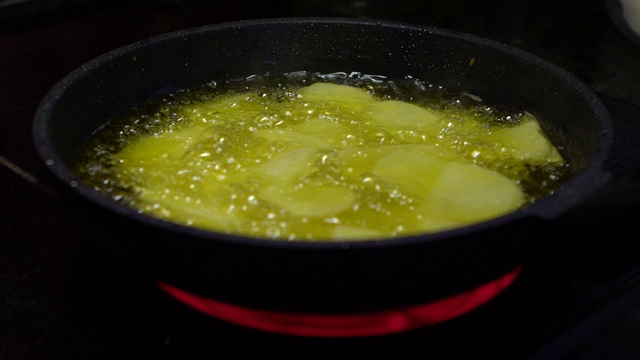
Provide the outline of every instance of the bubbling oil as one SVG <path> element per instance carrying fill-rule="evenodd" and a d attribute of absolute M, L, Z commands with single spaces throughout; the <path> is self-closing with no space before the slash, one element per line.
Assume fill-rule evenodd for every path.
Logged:
<path fill-rule="evenodd" d="M 177 92 L 136 106 L 128 115 L 111 121 L 87 143 L 77 163 L 76 174 L 97 191 L 141 212 L 181 224 L 219 232 L 281 240 L 333 241 L 378 239 L 441 231 L 491 219 L 519 209 L 551 193 L 568 178 L 568 165 L 540 128 L 539 120 L 525 111 L 507 111 L 488 105 L 472 94 L 452 93 L 439 86 L 411 77 L 396 79 L 354 72 L 325 74 L 298 72 L 283 74 L 262 74 Z"/>

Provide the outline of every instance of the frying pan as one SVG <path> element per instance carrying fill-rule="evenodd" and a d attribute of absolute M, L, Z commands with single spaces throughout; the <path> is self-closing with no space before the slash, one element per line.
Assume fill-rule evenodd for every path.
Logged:
<path fill-rule="evenodd" d="M 43 161 L 59 181 L 60 189 L 77 209 L 79 218 L 92 224 L 93 237 L 106 248 L 155 278 L 161 288 L 180 300 L 210 315 L 261 330 L 308 336 L 355 336 L 388 334 L 436 324 L 462 314 L 497 296 L 533 258 L 543 257 L 548 243 L 563 240 L 553 235 L 553 220 L 579 207 L 613 178 L 603 167 L 612 143 L 612 119 L 598 97 L 583 83 L 557 66 L 516 48 L 479 37 L 446 30 L 392 22 L 336 18 L 285 18 L 234 22 L 188 29 L 154 37 L 111 51 L 76 69 L 52 88 L 36 111 L 33 127 L 34 142 Z M 410 75 L 455 91 L 464 91 L 481 97 L 490 105 L 515 107 L 533 113 L 570 164 L 571 178 L 551 195 L 517 211 L 489 221 L 437 233 L 371 241 L 315 242 L 288 242 L 221 234 L 175 224 L 141 214 L 92 189 L 77 178 L 71 169 L 82 145 L 102 126 L 140 102 L 181 89 L 197 87 L 211 81 L 235 79 L 255 74 L 303 71 L 327 73 L 342 71 L 401 77 Z"/>

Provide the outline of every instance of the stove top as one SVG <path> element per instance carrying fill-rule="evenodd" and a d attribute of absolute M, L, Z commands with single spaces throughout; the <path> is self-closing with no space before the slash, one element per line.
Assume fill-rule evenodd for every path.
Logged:
<path fill-rule="evenodd" d="M 108 255 L 93 240 L 92 229 L 79 222 L 72 208 L 52 190 L 53 180 L 32 146 L 30 123 L 38 102 L 56 81 L 83 63 L 114 48 L 155 34 L 203 24 L 259 17 L 309 15 L 309 4 L 318 7 L 319 2 L 291 1 L 241 14 L 242 5 L 222 5 L 229 11 L 203 12 L 207 2 L 203 1 L 144 1 L 135 6 L 106 6 L 94 1 L 84 1 L 81 10 L 46 10 L 51 17 L 30 14 L 11 19 L 11 26 L 0 27 L 0 132 L 0 175 L 3 201 L 0 216 L 0 359 L 176 359 L 212 357 L 224 354 L 228 358 L 351 358 L 356 355 L 395 358 L 585 359 L 628 359 L 640 357 L 640 245 L 635 224 L 640 214 L 638 171 L 640 160 L 640 105 L 618 98 L 604 88 L 598 92 L 615 119 L 616 139 L 608 169 L 619 176 L 619 181 L 637 190 L 634 195 L 607 193 L 581 212 L 562 219 L 557 230 L 564 240 L 551 249 L 545 259 L 527 265 L 513 285 L 489 303 L 469 313 L 439 325 L 392 336 L 352 339 L 319 339 L 279 335 L 247 329 L 210 318 L 176 301 L 156 287 L 156 281 L 136 271 L 135 266 Z"/>

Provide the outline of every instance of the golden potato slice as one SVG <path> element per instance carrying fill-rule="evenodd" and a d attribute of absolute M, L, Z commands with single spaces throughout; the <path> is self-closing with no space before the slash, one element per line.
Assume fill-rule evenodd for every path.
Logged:
<path fill-rule="evenodd" d="M 280 142 L 295 146 L 312 146 L 318 148 L 331 148 L 331 146 L 318 137 L 304 134 L 296 131 L 273 129 L 263 129 L 253 132 L 254 136 L 264 139 L 271 142 Z"/>
<path fill-rule="evenodd" d="M 503 215 L 509 212 L 516 210 L 524 199 L 524 194 L 514 181 L 494 171 L 470 164 L 450 162 L 445 164 L 431 186 L 430 191 L 424 199 L 424 204 L 421 209 L 428 218 L 430 213 L 437 219 L 442 218 L 458 221 L 462 224 L 485 220 Z"/>
<path fill-rule="evenodd" d="M 372 170 L 372 174 L 385 182 L 396 185 L 401 192 L 415 196 L 423 197 L 428 195 L 434 183 L 447 162 L 434 156 L 427 156 L 404 150 L 398 150 L 377 161 Z"/>
<path fill-rule="evenodd" d="M 283 209 L 296 216 L 305 217 L 313 217 L 334 216 L 350 208 L 355 204 L 356 200 L 355 194 L 350 190 L 340 186 L 328 184 L 319 184 L 300 186 L 295 187 L 290 184 L 274 184 L 261 189 L 258 194 L 259 198 Z"/>
<path fill-rule="evenodd" d="M 380 101 L 370 105 L 369 110 L 370 111 L 369 118 L 388 129 L 411 130 L 418 130 L 433 129 L 433 136 L 437 135 L 441 127 L 438 114 L 432 111 L 413 104 L 394 100 L 388 100 L 386 101 Z"/>
<path fill-rule="evenodd" d="M 338 145 L 342 142 L 347 140 L 347 137 L 353 132 L 347 127 L 327 119 L 309 119 L 309 120 L 294 126 L 292 130 L 299 133 L 314 137 L 325 143 L 333 146 Z"/>
<path fill-rule="evenodd" d="M 421 231 L 428 232 L 435 232 L 448 230 L 460 227 L 468 224 L 468 223 L 448 218 L 445 216 L 440 216 L 436 213 L 429 211 L 427 215 L 424 215 L 419 227 Z"/>
<path fill-rule="evenodd" d="M 124 167 L 152 166 L 165 166 L 169 161 L 183 157 L 190 147 L 205 140 L 211 133 L 201 126 L 190 126 L 173 131 L 166 131 L 157 135 L 145 137 L 132 142 L 121 151 L 119 156 Z"/>
<path fill-rule="evenodd" d="M 363 89 L 345 85 L 318 82 L 306 87 L 301 88 L 299 92 L 304 101 L 320 102 L 335 101 L 349 103 L 352 105 L 356 103 L 365 103 L 375 101 L 372 95 Z"/>
<path fill-rule="evenodd" d="M 179 195 L 164 196 L 160 196 L 158 189 L 151 189 L 147 188 L 140 194 L 140 198 L 148 203 L 147 210 L 149 213 L 158 215 L 159 217 L 180 223 L 213 230 L 222 231 L 226 231 L 239 228 L 240 224 L 238 216 L 225 210 L 221 203 L 215 203 L 214 198 L 202 203 L 198 203 L 188 200 L 188 196 L 183 194 Z M 202 193 L 197 195 L 204 196 Z"/>
<path fill-rule="evenodd" d="M 517 126 L 497 129 L 487 139 L 503 146 L 499 155 L 532 163 L 561 163 L 564 161 L 557 149 L 549 140 L 540 127 L 538 122 L 529 115 L 524 118 L 522 123 Z"/>
<path fill-rule="evenodd" d="M 385 237 L 385 234 L 381 232 L 374 229 L 357 227 L 351 226 L 336 226 L 333 236 L 334 240 L 360 240 L 364 239 L 368 240 L 377 239 Z"/>
<path fill-rule="evenodd" d="M 278 154 L 272 158 L 262 163 L 255 168 L 251 172 L 255 178 L 264 179 L 269 182 L 292 182 L 297 180 L 301 180 L 304 176 L 310 172 L 310 168 L 314 164 L 316 156 L 318 152 L 318 148 L 314 147 L 301 147 L 288 150 Z"/>

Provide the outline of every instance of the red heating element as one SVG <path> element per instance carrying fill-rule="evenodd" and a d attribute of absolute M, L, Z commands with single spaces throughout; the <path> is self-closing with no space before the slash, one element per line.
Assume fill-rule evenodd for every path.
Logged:
<path fill-rule="evenodd" d="M 391 334 L 433 325 L 452 319 L 468 312 L 486 303 L 498 295 L 512 283 L 522 271 L 523 266 L 521 265 L 504 275 L 470 290 L 435 301 L 403 308 L 367 313 L 335 314 L 293 313 L 269 311 L 244 307 L 199 296 L 161 281 L 157 282 L 160 288 L 181 302 L 205 314 L 224 321 L 259 330 L 292 335 L 314 337 L 356 337 Z"/>

